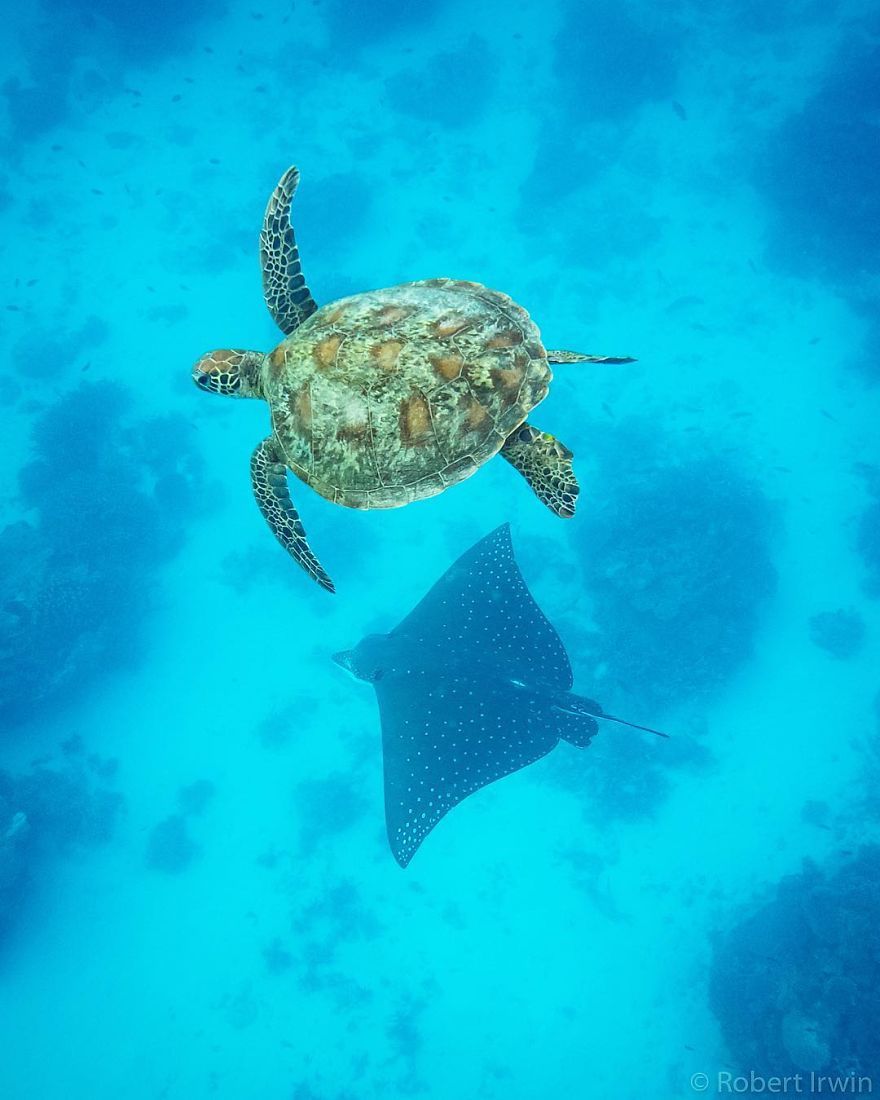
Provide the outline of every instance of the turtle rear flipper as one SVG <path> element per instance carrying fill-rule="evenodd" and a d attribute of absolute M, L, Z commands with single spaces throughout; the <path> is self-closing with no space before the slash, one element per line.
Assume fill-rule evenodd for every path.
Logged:
<path fill-rule="evenodd" d="M 285 335 L 289 335 L 318 309 L 302 274 L 298 249 L 290 217 L 292 200 L 299 182 L 299 171 L 295 166 L 288 169 L 277 185 L 268 203 L 260 238 L 260 253 L 265 301 L 274 320 Z"/>
<path fill-rule="evenodd" d="M 572 466 L 573 453 L 550 434 L 541 432 L 529 424 L 522 424 L 506 441 L 500 452 L 525 478 L 541 502 L 562 518 L 569 518 L 574 515 L 579 488 Z"/>
<path fill-rule="evenodd" d="M 317 583 L 330 592 L 335 592 L 335 586 L 311 550 L 302 524 L 290 497 L 287 476 L 287 468 L 274 440 L 271 436 L 258 446 L 251 459 L 251 471 L 254 494 L 259 508 L 274 534 L 294 559 Z"/>
<path fill-rule="evenodd" d="M 632 357 L 622 356 L 605 356 L 588 354 L 559 349 L 546 351 L 546 355 L 548 362 L 556 364 L 588 363 L 607 364 L 626 364 L 638 361 Z"/>

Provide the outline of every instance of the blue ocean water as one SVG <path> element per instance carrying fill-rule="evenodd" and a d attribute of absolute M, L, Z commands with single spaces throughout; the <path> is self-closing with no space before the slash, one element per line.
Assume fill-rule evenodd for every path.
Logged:
<path fill-rule="evenodd" d="M 880 694 L 880 454 L 878 450 L 880 219 L 880 18 L 867 0 L 690 3 L 600 2 L 247 3 L 44 0 L 7 14 L 0 119 L 0 238 L 5 274 L 0 623 L 0 1095 L 11 1100 L 429 1098 L 662 1100 L 758 1090 L 772 1076 L 802 1079 L 788 1093 L 880 1089 Z M 572 447 L 583 492 L 573 521 L 555 519 L 500 458 L 440 497 L 387 513 L 341 509 L 294 483 L 295 504 L 339 594 L 321 592 L 276 545 L 250 495 L 249 454 L 270 428 L 266 405 L 198 393 L 189 369 L 211 347 L 273 348 L 280 337 L 262 302 L 256 241 L 267 196 L 291 162 L 303 173 L 294 217 L 306 278 L 317 301 L 443 274 L 496 286 L 528 308 L 549 346 L 638 358 L 632 366 L 561 366 L 534 420 Z M 587 750 L 561 743 L 548 757 L 468 798 L 437 827 L 404 872 L 384 838 L 381 743 L 374 693 L 333 664 L 330 655 L 398 622 L 460 553 L 507 520 L 527 583 L 568 647 L 578 690 L 671 739 L 606 726 Z"/>

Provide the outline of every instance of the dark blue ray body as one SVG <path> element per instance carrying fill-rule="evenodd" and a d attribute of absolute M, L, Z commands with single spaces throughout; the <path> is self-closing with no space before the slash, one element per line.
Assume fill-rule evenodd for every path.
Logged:
<path fill-rule="evenodd" d="M 499 667 L 507 677 L 566 691 L 572 687 L 573 679 L 570 663 L 559 635 L 530 594 L 514 557 L 509 524 L 504 524 L 474 545 L 454 563 L 413 610 L 389 635 L 390 643 L 399 642 L 399 652 L 411 660 L 414 649 L 434 668 L 440 660 Z"/>
<path fill-rule="evenodd" d="M 562 642 L 528 590 L 514 558 L 509 526 L 504 524 L 462 555 L 391 634 L 368 636 L 353 650 L 336 658 L 355 675 L 374 684 L 381 716 L 384 760 L 386 821 L 391 848 L 400 865 L 406 866 L 426 836 L 449 810 L 475 791 L 543 757 L 562 739 L 585 747 L 597 730 L 598 705 L 569 693 L 572 682 L 571 667 Z"/>

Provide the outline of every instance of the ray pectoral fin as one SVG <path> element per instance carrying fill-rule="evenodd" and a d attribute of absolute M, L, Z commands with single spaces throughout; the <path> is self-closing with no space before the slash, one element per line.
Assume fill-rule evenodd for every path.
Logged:
<path fill-rule="evenodd" d="M 290 497 L 287 479 L 287 470 L 274 440 L 271 436 L 259 445 L 254 452 L 251 461 L 251 472 L 254 495 L 261 512 L 278 540 L 294 559 L 317 583 L 330 592 L 336 591 L 333 583 L 311 550 L 302 524 Z"/>
<path fill-rule="evenodd" d="M 441 668 L 454 652 L 464 660 L 478 660 L 489 652 L 511 680 L 537 681 L 563 691 L 571 688 L 573 681 L 570 663 L 560 637 L 530 593 L 515 560 L 509 525 L 504 524 L 472 546 L 455 562 L 390 635 L 399 647 L 407 647 L 407 654 L 419 653 L 423 663 L 434 659 Z"/>
<path fill-rule="evenodd" d="M 573 453 L 551 435 L 541 432 L 529 424 L 523 424 L 508 438 L 501 450 L 501 455 L 522 474 L 540 500 L 556 514 L 562 518 L 569 518 L 574 515 L 579 488 L 572 466 Z"/>
<path fill-rule="evenodd" d="M 552 697 L 525 693 L 509 682 L 483 675 L 477 666 L 470 675 L 444 676 L 443 669 L 400 672 L 387 675 L 374 684 L 382 721 L 386 819 L 390 847 L 397 861 L 405 868 L 427 835 L 448 812 L 475 791 L 542 758 L 557 744 L 564 725 L 553 712 Z"/>

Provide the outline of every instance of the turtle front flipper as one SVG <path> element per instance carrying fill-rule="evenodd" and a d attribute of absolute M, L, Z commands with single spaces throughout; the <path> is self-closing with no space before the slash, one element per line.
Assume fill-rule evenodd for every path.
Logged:
<path fill-rule="evenodd" d="M 632 357 L 601 356 L 575 352 L 566 350 L 551 350 L 546 352 L 547 362 L 558 364 L 569 364 L 582 362 L 604 364 L 626 364 L 638 361 Z"/>
<path fill-rule="evenodd" d="M 269 437 L 256 448 L 251 459 L 251 471 L 254 494 L 259 508 L 274 534 L 299 565 L 321 586 L 331 592 L 335 592 L 335 586 L 310 549 L 304 529 L 290 496 L 287 478 L 287 469 L 273 436 Z"/>
<path fill-rule="evenodd" d="M 301 271 L 301 263 L 290 216 L 292 200 L 299 181 L 299 171 L 294 165 L 283 175 L 269 201 L 265 214 L 260 239 L 260 253 L 265 301 L 274 320 L 285 335 L 290 334 L 317 309 Z"/>
<path fill-rule="evenodd" d="M 572 466 L 573 453 L 550 434 L 541 432 L 525 422 L 509 436 L 500 452 L 524 477 L 540 500 L 561 518 L 569 518 L 574 515 L 579 488 Z"/>

